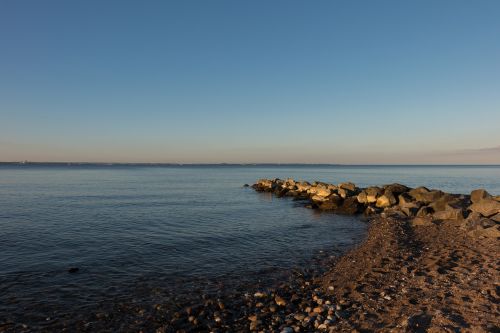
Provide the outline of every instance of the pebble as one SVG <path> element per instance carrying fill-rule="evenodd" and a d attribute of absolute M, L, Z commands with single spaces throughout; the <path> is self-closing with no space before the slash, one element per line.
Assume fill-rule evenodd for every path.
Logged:
<path fill-rule="evenodd" d="M 276 296 L 275 299 L 276 304 L 279 306 L 286 306 L 287 303 L 286 302 L 282 297 L 278 296 Z"/>

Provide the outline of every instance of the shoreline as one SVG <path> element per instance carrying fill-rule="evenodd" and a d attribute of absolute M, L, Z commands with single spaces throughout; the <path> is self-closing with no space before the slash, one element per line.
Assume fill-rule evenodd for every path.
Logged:
<path fill-rule="evenodd" d="M 291 197 L 302 202 L 307 207 L 340 214 L 365 215 L 369 222 L 368 234 L 361 243 L 337 258 L 320 260 L 316 268 L 293 271 L 275 286 L 267 287 L 265 283 L 244 284 L 227 293 L 222 285 L 220 292 L 208 295 L 194 293 L 188 298 L 172 297 L 150 307 L 145 307 L 130 303 L 117 303 L 107 312 L 96 307 L 95 313 L 39 325 L 35 330 L 44 332 L 59 331 L 98 332 L 102 331 L 147 332 L 338 332 L 498 332 L 500 328 L 500 269 L 497 261 L 500 256 L 499 235 L 499 221 L 495 220 L 500 212 L 500 198 L 492 196 L 483 190 L 473 191 L 472 195 L 458 195 L 422 188 L 412 189 L 399 184 L 361 189 L 351 183 L 335 184 L 275 180 L 262 180 L 251 186 L 257 191 L 270 192 L 279 197 Z M 19 323 L 0 323 L 0 332 L 30 332 L 35 328 Z"/>

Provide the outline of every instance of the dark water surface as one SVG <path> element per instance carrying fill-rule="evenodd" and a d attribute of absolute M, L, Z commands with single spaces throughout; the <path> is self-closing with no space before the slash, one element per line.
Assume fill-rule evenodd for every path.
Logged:
<path fill-rule="evenodd" d="M 245 183 L 252 183 L 259 178 L 285 177 L 332 182 L 352 181 L 361 186 L 398 182 L 411 186 L 423 185 L 456 193 L 467 193 L 476 188 L 481 187 L 500 195 L 500 167 L 410 167 L 282 166 L 84 166 L 0 165 L 0 317 L 21 316 L 27 312 L 39 312 L 41 317 L 62 312 L 71 313 L 94 307 L 98 303 L 125 300 L 135 302 L 152 302 L 166 291 L 182 294 L 209 285 L 208 281 L 232 285 L 278 277 L 277 273 L 307 264 L 313 256 L 323 250 L 339 253 L 361 241 L 367 225 L 354 217 L 321 214 L 304 208 L 302 204 L 288 199 L 277 199 L 241 186 Z M 66 271 L 71 267 L 80 267 L 74 275 Z"/>

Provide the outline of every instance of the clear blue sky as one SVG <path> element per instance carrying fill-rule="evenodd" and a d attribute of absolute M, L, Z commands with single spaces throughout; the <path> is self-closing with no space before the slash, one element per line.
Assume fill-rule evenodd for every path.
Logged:
<path fill-rule="evenodd" d="M 500 1 L 225 1 L 39 1 L 5 0 L 0 2 L 0 160 L 155 162 L 284 162 L 338 163 L 500 163 Z"/>

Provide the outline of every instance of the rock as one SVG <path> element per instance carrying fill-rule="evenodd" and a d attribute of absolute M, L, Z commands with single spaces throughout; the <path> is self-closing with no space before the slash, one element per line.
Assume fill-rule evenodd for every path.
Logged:
<path fill-rule="evenodd" d="M 297 182 L 295 185 L 297 189 L 298 192 L 306 192 L 311 188 L 311 184 L 307 182 Z"/>
<path fill-rule="evenodd" d="M 497 223 L 496 222 L 492 220 L 487 218 L 483 218 L 482 220 L 481 218 L 480 225 L 484 228 L 488 228 L 496 226 Z"/>
<path fill-rule="evenodd" d="M 285 188 L 276 187 L 274 191 L 274 193 L 277 197 L 281 197 L 285 196 L 288 191 L 288 190 L 289 189 Z"/>
<path fill-rule="evenodd" d="M 306 315 L 302 313 L 298 313 L 294 315 L 294 319 L 298 321 L 303 321 L 306 316 L 304 316 Z"/>
<path fill-rule="evenodd" d="M 500 223 L 500 213 L 497 214 L 492 216 L 489 218 L 497 223 Z"/>
<path fill-rule="evenodd" d="M 482 189 L 477 189 L 472 191 L 470 196 L 472 203 L 476 203 L 484 199 L 488 199 L 492 197 L 491 196 L 486 190 Z"/>
<path fill-rule="evenodd" d="M 247 184 L 244 184 L 243 187 L 249 187 L 251 185 Z"/>
<path fill-rule="evenodd" d="M 401 211 L 399 206 L 395 206 L 393 207 L 389 207 L 385 208 L 381 216 L 385 218 L 388 217 L 402 218 L 406 218 L 407 215 L 403 212 Z"/>
<path fill-rule="evenodd" d="M 477 237 L 496 238 L 496 239 L 500 238 L 500 226 L 494 226 L 496 227 L 483 228 L 479 228 L 475 230 L 468 232 L 468 235 L 475 237 Z"/>
<path fill-rule="evenodd" d="M 433 208 L 435 212 L 443 211 L 447 209 L 450 205 L 457 205 L 460 201 L 460 200 L 459 196 L 454 195 L 450 194 L 443 194 L 442 196 L 435 201 L 430 203 L 429 207 Z"/>
<path fill-rule="evenodd" d="M 311 195 L 312 196 L 316 194 L 317 190 L 317 186 L 313 185 L 306 191 L 309 195 Z"/>
<path fill-rule="evenodd" d="M 356 187 L 354 183 L 348 182 L 346 183 L 342 183 L 338 185 L 338 186 L 339 189 L 343 189 L 348 190 L 354 192 L 356 191 Z"/>
<path fill-rule="evenodd" d="M 372 216 L 378 214 L 382 212 L 382 210 L 381 208 L 377 208 L 372 206 L 367 206 L 363 213 L 363 215 L 368 216 Z"/>
<path fill-rule="evenodd" d="M 321 330 L 325 330 L 328 329 L 328 325 L 324 323 L 323 323 L 319 325 L 318 324 L 317 329 Z"/>
<path fill-rule="evenodd" d="M 251 321 L 250 324 L 250 331 L 256 331 L 258 328 L 262 323 L 262 321 L 261 320 L 257 320 L 255 321 Z"/>
<path fill-rule="evenodd" d="M 369 187 L 365 189 L 365 191 L 367 195 L 367 203 L 374 203 L 378 200 L 376 199 L 383 194 L 383 189 L 373 186 L 374 187 Z"/>
<path fill-rule="evenodd" d="M 424 217 L 432 215 L 434 212 L 434 211 L 431 207 L 427 206 L 422 206 L 418 211 L 416 215 L 418 217 Z"/>
<path fill-rule="evenodd" d="M 358 202 L 363 204 L 367 203 L 367 195 L 365 191 L 363 191 L 357 195 L 357 198 Z"/>
<path fill-rule="evenodd" d="M 341 206 L 338 210 L 340 213 L 352 215 L 356 214 L 360 212 L 361 212 L 362 205 L 359 203 L 356 197 L 347 197 L 343 202 Z"/>
<path fill-rule="evenodd" d="M 390 191 L 386 191 L 382 196 L 378 197 L 377 201 L 376 202 L 376 207 L 383 208 L 390 207 L 396 204 L 397 202 L 396 198 L 395 197 Z"/>
<path fill-rule="evenodd" d="M 328 200 L 328 198 L 322 196 L 316 195 L 315 195 L 311 197 L 311 200 L 315 203 L 319 205 L 320 204 Z"/>
<path fill-rule="evenodd" d="M 474 203 L 470 206 L 469 205 L 469 210 L 480 213 L 481 214 L 486 217 L 490 217 L 500 213 L 500 202 L 496 201 L 491 198 L 486 198 Z"/>
<path fill-rule="evenodd" d="M 424 187 L 419 187 L 414 189 L 413 189 L 408 192 L 410 196 L 412 196 L 416 201 L 420 201 L 426 204 L 428 204 L 437 200 L 444 194 L 442 191 L 435 190 L 431 191 Z"/>
<path fill-rule="evenodd" d="M 400 203 L 400 208 L 403 213 L 407 216 L 411 217 L 416 216 L 418 211 L 421 205 L 414 202 L 409 202 L 411 203 L 406 203 L 402 205 Z"/>
<path fill-rule="evenodd" d="M 332 193 L 333 192 L 329 189 L 325 187 L 317 187 L 316 195 L 318 196 L 327 197 L 331 195 Z"/>
<path fill-rule="evenodd" d="M 318 203 L 318 208 L 322 210 L 335 210 L 339 208 L 342 204 L 342 200 L 338 195 L 334 194 L 333 194 L 325 200 L 320 203 Z"/>
<path fill-rule="evenodd" d="M 279 306 L 286 306 L 287 303 L 286 302 L 283 298 L 279 296 L 275 296 L 275 303 Z"/>
<path fill-rule="evenodd" d="M 413 203 L 415 202 L 414 198 L 412 197 L 407 193 L 403 193 L 398 196 L 398 202 L 400 206 L 401 206 Z"/>
<path fill-rule="evenodd" d="M 478 226 L 480 225 L 480 221 L 483 219 L 482 215 L 476 212 L 471 212 L 467 218 L 465 219 L 463 225 L 462 223 L 462 228 L 468 230 L 474 229 Z"/>
<path fill-rule="evenodd" d="M 294 331 L 295 330 L 291 327 L 284 327 L 281 331 L 281 333 L 293 333 Z"/>
<path fill-rule="evenodd" d="M 278 185 L 277 180 L 261 179 L 257 181 L 257 183 L 252 186 L 252 187 L 258 191 L 273 191 Z"/>
<path fill-rule="evenodd" d="M 356 195 L 357 192 L 349 190 L 350 189 L 339 188 L 337 191 L 341 198 L 346 199 L 344 198 L 350 197 Z"/>
<path fill-rule="evenodd" d="M 336 185 L 332 184 L 327 184 L 327 188 L 331 190 L 331 191 L 335 191 L 339 189 L 338 188 Z"/>
<path fill-rule="evenodd" d="M 430 217 L 416 217 L 411 220 L 412 227 L 413 226 L 428 226 L 433 224 L 432 222 L 432 218 Z"/>
<path fill-rule="evenodd" d="M 384 191 L 388 191 L 392 193 L 396 196 L 400 195 L 401 194 L 410 190 L 411 189 L 406 186 L 401 184 L 395 183 L 393 184 L 385 185 L 384 187 Z"/>
<path fill-rule="evenodd" d="M 449 205 L 447 205 L 444 210 L 439 211 L 434 213 L 433 218 L 439 220 L 459 220 L 464 218 L 464 210 L 461 208 L 456 208 Z"/>

